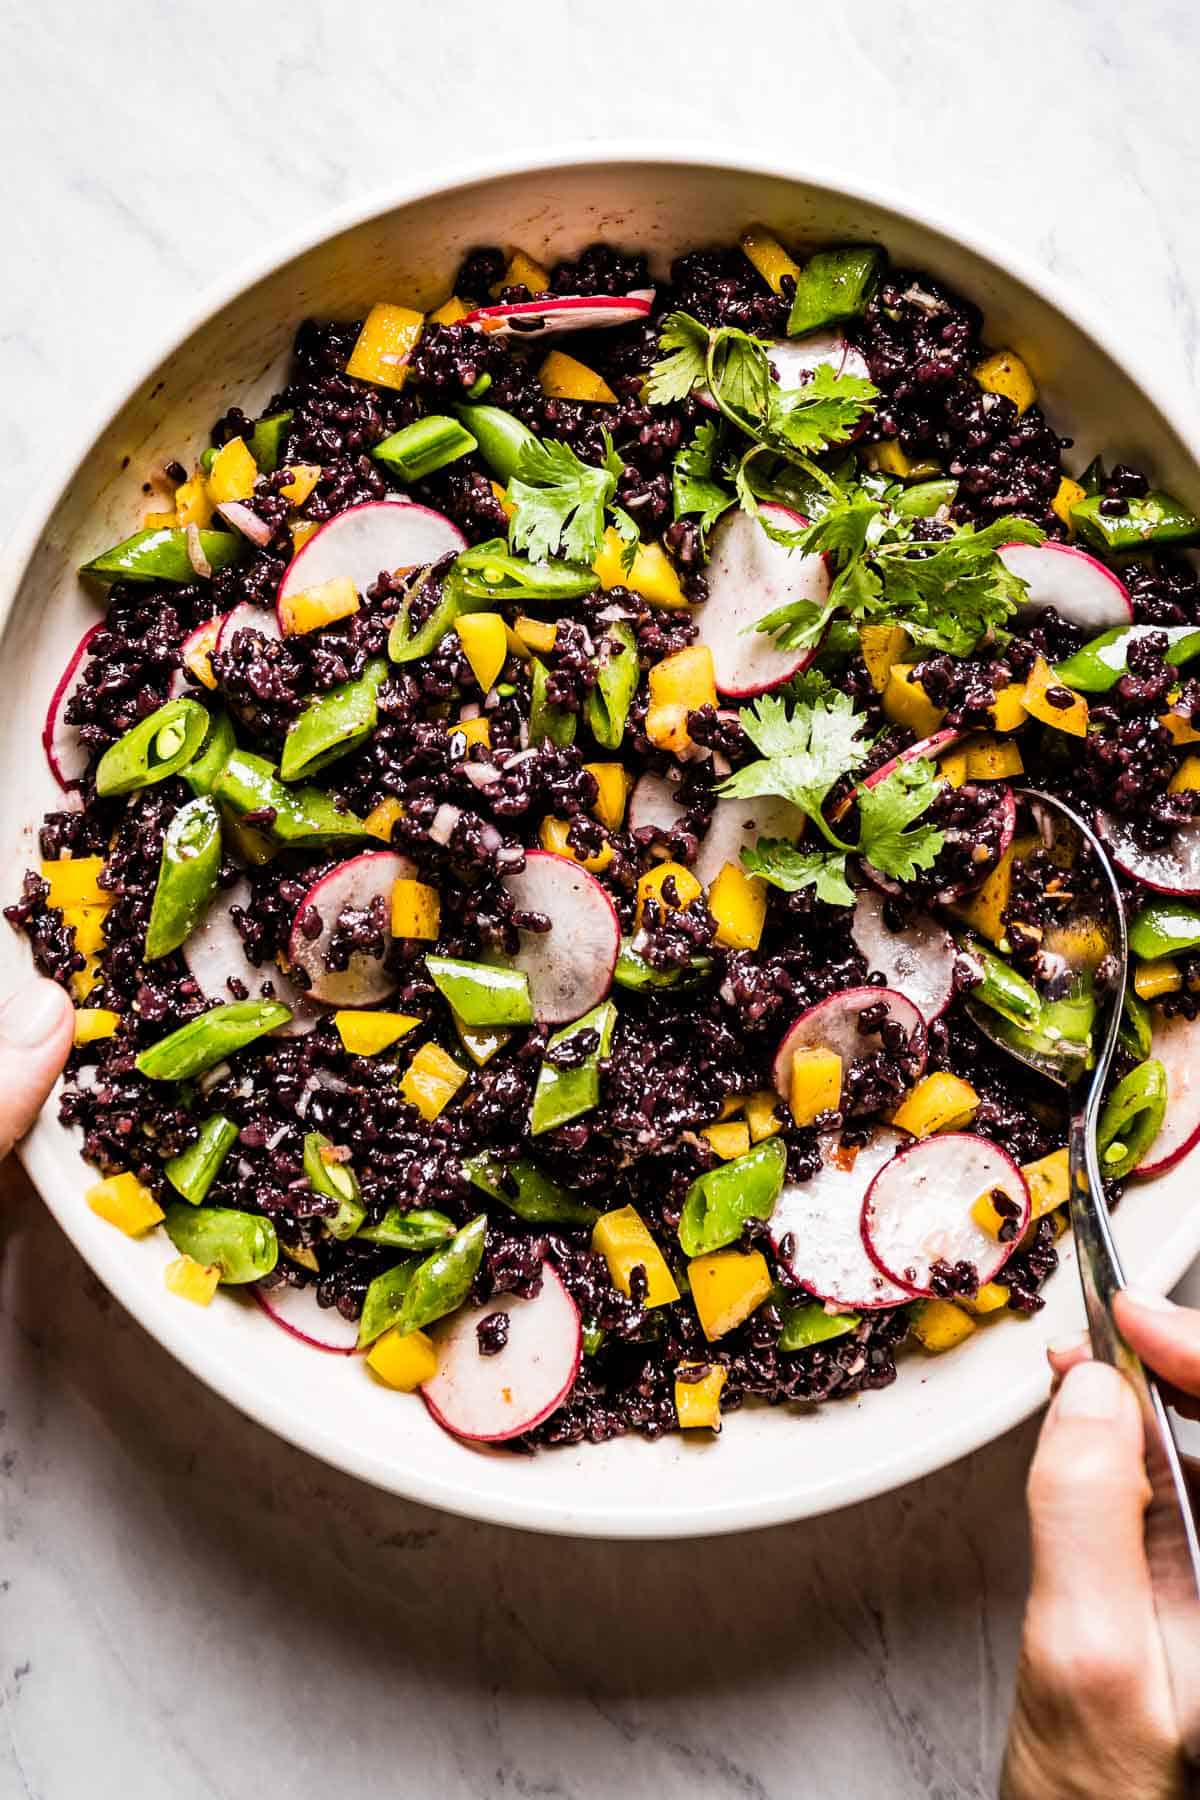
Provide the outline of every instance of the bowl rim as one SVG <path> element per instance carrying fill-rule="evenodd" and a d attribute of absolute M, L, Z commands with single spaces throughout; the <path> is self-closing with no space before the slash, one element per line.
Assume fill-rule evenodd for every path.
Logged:
<path fill-rule="evenodd" d="M 604 142 L 570 141 L 456 163 L 444 172 L 372 189 L 369 196 L 326 211 L 239 264 L 232 275 L 213 283 L 90 409 L 63 452 L 47 460 L 0 551 L 0 632 L 6 627 L 20 581 L 60 496 L 119 413 L 155 371 L 216 313 L 276 270 L 335 236 L 401 208 L 470 186 L 485 187 L 526 175 L 613 170 L 632 164 L 674 170 L 732 172 L 790 182 L 892 213 L 994 265 L 1068 318 L 1122 369 L 1145 403 L 1185 446 L 1198 438 L 1192 408 L 1167 397 L 1155 376 L 1121 345 L 1069 285 L 1009 244 L 883 184 L 858 180 L 823 162 L 789 161 L 763 148 L 712 149 L 695 141 L 622 138 Z M 526 1496 L 511 1501 L 487 1494 L 486 1483 L 431 1478 L 418 1464 L 404 1471 L 402 1480 L 365 1446 L 352 1453 L 313 1422 L 291 1424 L 287 1407 L 264 1400 L 235 1363 L 197 1343 L 185 1323 L 144 1317 L 136 1259 L 117 1260 L 101 1271 L 87 1252 L 61 1195 L 49 1153 L 35 1135 L 17 1146 L 17 1154 L 54 1217 L 97 1276 L 140 1326 L 216 1393 L 283 1440 L 370 1484 L 454 1514 L 526 1530 L 607 1539 L 688 1538 L 765 1528 L 874 1498 L 948 1466 L 1028 1419 L 1047 1400 L 1046 1383 L 1028 1376 L 988 1409 L 984 1430 L 955 1419 L 891 1456 L 867 1477 L 860 1470 L 827 1479 L 809 1501 L 778 1495 L 706 1505 L 699 1483 L 695 1504 L 670 1515 L 636 1504 L 596 1522 L 566 1506 Z M 1140 1281 L 1174 1282 L 1200 1249 L 1200 1209 L 1196 1209 L 1190 1233 L 1179 1220 L 1170 1241 L 1138 1271 Z"/>

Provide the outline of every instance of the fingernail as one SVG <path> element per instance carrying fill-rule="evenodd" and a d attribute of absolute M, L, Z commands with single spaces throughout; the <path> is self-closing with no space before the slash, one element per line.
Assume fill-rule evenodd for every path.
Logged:
<path fill-rule="evenodd" d="M 1070 1336 L 1053 1340 L 1048 1343 L 1047 1350 L 1049 1354 L 1060 1357 L 1068 1356 L 1088 1344 L 1089 1338 L 1087 1331 L 1080 1331 Z"/>
<path fill-rule="evenodd" d="M 1127 1287 L 1122 1290 L 1125 1297 L 1137 1305 L 1151 1311 L 1166 1312 L 1177 1310 L 1175 1303 L 1165 1296 L 1147 1289 Z"/>
<path fill-rule="evenodd" d="M 1105 1364 L 1085 1362 L 1069 1370 L 1063 1379 L 1055 1404 L 1057 1418 L 1110 1420 L 1115 1417 L 1121 1402 L 1121 1385 L 1123 1379 L 1116 1370 Z"/>
<path fill-rule="evenodd" d="M 21 1048 L 34 1048 L 49 1038 L 61 1022 L 63 1014 L 63 992 L 49 979 L 37 978 L 18 990 L 0 1008 L 0 1036 L 11 1045 Z"/>

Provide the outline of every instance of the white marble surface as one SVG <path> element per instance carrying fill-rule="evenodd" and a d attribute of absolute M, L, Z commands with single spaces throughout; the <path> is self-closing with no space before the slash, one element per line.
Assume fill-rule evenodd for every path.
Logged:
<path fill-rule="evenodd" d="M 937 1478 L 829 1520 L 708 1544 L 621 1547 L 530 1538 L 457 1521 L 364 1490 L 267 1437 L 192 1381 L 106 1298 L 13 1171 L 0 1198 L 0 1800 L 236 1800 L 434 1794 L 450 1799 L 841 1795 L 980 1797 L 993 1793 L 1026 1568 L 1021 1493 L 1029 1427 Z M 1011 0 L 1004 8 L 870 0 L 850 9 L 782 0 L 755 8 L 620 0 L 378 0 L 212 0 L 200 10 L 157 0 L 0 0 L 0 135 L 6 252 L 0 290 L 0 537 L 82 400 L 93 406 L 197 292 L 300 222 L 389 181 L 499 148 L 642 133 L 817 158 L 984 224 L 1088 291 L 1117 334 L 1136 334 L 1178 393 L 1197 401 L 1200 343 L 1190 276 L 1200 245 L 1194 201 L 1200 146 L 1193 81 L 1200 22 L 1186 0 Z"/>

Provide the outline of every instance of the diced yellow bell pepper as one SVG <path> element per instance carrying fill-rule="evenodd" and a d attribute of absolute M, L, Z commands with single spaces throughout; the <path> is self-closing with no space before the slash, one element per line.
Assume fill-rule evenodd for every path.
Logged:
<path fill-rule="evenodd" d="M 737 1094 L 728 1094 L 722 1101 L 718 1117 L 719 1121 L 723 1122 L 733 1118 L 743 1111 L 747 1096 Z"/>
<path fill-rule="evenodd" d="M 427 1042 L 420 1047 L 411 1060 L 400 1083 L 400 1091 L 406 1101 L 415 1107 L 427 1122 L 437 1118 L 469 1078 L 468 1072 L 435 1043 Z"/>
<path fill-rule="evenodd" d="M 878 624 L 874 625 L 861 625 L 859 633 L 861 654 L 874 688 L 881 694 L 885 691 L 893 665 L 902 662 L 911 646 L 908 634 L 902 627 Z"/>
<path fill-rule="evenodd" d="M 992 354 L 977 366 L 974 372 L 977 383 L 987 392 L 998 394 L 1010 400 L 1019 414 L 1023 414 L 1037 399 L 1037 390 L 1029 370 L 1021 358 L 1009 349 L 1002 349 Z"/>
<path fill-rule="evenodd" d="M 943 753 L 938 760 L 938 771 L 943 780 L 952 788 L 956 789 L 962 786 L 967 779 L 967 757 L 964 749 L 954 748 Z"/>
<path fill-rule="evenodd" d="M 693 711 L 708 705 L 716 705 L 715 673 L 711 649 L 705 645 L 693 645 L 666 657 L 649 670 L 649 701 L 654 705 L 682 705 Z"/>
<path fill-rule="evenodd" d="M 455 1013 L 454 1024 L 461 1043 L 475 1065 L 479 1067 L 485 1066 L 511 1039 L 513 1034 L 511 1030 L 498 1027 L 467 1027 Z"/>
<path fill-rule="evenodd" d="M 542 848 L 554 854 L 562 855 L 578 862 L 591 873 L 600 873 L 613 861 L 614 853 L 611 845 L 606 844 L 596 853 L 581 857 L 568 840 L 572 821 L 547 815 L 542 821 L 539 830 L 539 841 Z"/>
<path fill-rule="evenodd" d="M 175 529 L 178 523 L 176 511 L 149 511 L 143 515 L 142 524 L 143 529 L 150 530 Z"/>
<path fill-rule="evenodd" d="M 724 1160 L 731 1160 L 748 1153 L 750 1146 L 749 1126 L 743 1121 L 732 1120 L 702 1128 L 700 1135 L 706 1139 L 717 1156 Z"/>
<path fill-rule="evenodd" d="M 821 1113 L 837 1110 L 840 1103 L 843 1072 L 842 1058 L 836 1051 L 819 1046 L 798 1049 L 792 1057 L 789 1085 L 789 1101 L 794 1123 L 799 1127 L 809 1127 Z"/>
<path fill-rule="evenodd" d="M 772 1292 L 772 1278 L 764 1256 L 758 1250 L 746 1252 L 730 1248 L 691 1260 L 687 1266 L 693 1302 L 706 1338 L 714 1342 L 744 1322 Z"/>
<path fill-rule="evenodd" d="M 602 1214 L 593 1228 L 591 1247 L 594 1252 L 604 1256 L 614 1286 L 626 1296 L 630 1296 L 632 1272 L 639 1266 L 644 1270 L 647 1287 L 644 1305 L 648 1309 L 679 1300 L 679 1290 L 664 1256 L 641 1217 L 631 1205 Z"/>
<path fill-rule="evenodd" d="M 1043 951 L 1063 956 L 1075 967 L 1085 967 L 1094 971 L 1110 952 L 1106 933 L 1096 921 L 1075 924 L 1052 924 L 1046 927 L 1042 941 Z"/>
<path fill-rule="evenodd" d="M 689 707 L 674 703 L 665 705 L 648 704 L 644 726 L 647 738 L 659 749 L 679 758 L 686 758 L 695 747 L 688 731 Z"/>
<path fill-rule="evenodd" d="M 929 736 L 938 728 L 945 714 L 930 701 L 919 680 L 914 679 L 912 672 L 915 665 L 897 662 L 890 669 L 882 703 L 885 716 L 894 723 L 909 727 L 919 739 Z"/>
<path fill-rule="evenodd" d="M 40 867 L 41 877 L 50 885 L 46 904 L 59 909 L 76 906 L 109 908 L 115 898 L 110 890 L 102 887 L 99 880 L 106 858 L 98 856 L 69 857 L 43 862 Z"/>
<path fill-rule="evenodd" d="M 370 309 L 346 366 L 346 375 L 394 389 L 403 388 L 407 375 L 409 358 L 419 339 L 424 322 L 422 313 L 392 303 L 378 303 Z"/>
<path fill-rule="evenodd" d="M 205 477 L 198 469 L 189 479 L 180 485 L 175 494 L 177 525 L 184 528 L 194 523 L 199 529 L 208 528 L 216 508 Z"/>
<path fill-rule="evenodd" d="M 215 690 L 218 683 L 211 661 L 223 619 L 218 615 L 208 622 L 202 632 L 192 635 L 186 642 L 187 646 L 181 655 L 184 666 L 206 689 Z"/>
<path fill-rule="evenodd" d="M 480 688 L 486 694 L 498 679 L 508 655 L 507 637 L 504 622 L 498 614 L 483 611 L 459 616 L 455 628 L 462 650 Z"/>
<path fill-rule="evenodd" d="M 929 459 L 910 459 L 897 439 L 881 441 L 869 447 L 867 454 L 870 464 L 879 472 L 899 480 L 915 481 L 928 479 L 940 473 L 940 464 Z"/>
<path fill-rule="evenodd" d="M 165 1215 L 149 1189 L 144 1186 L 130 1170 L 100 1181 L 85 1192 L 85 1201 L 93 1212 L 131 1237 L 143 1235 L 160 1222 Z"/>
<path fill-rule="evenodd" d="M 550 351 L 539 371 L 539 383 L 546 397 L 588 404 L 617 404 L 617 396 L 602 377 L 577 359 L 560 351 Z"/>
<path fill-rule="evenodd" d="M 584 769 L 597 781 L 598 797 L 592 809 L 596 818 L 610 831 L 617 831 L 623 823 L 629 789 L 630 777 L 623 764 L 615 762 L 593 762 L 584 764 Z"/>
<path fill-rule="evenodd" d="M 934 1298 L 923 1301 L 913 1308 L 911 1319 L 911 1329 L 914 1336 L 926 1351 L 935 1354 L 949 1350 L 960 1344 L 976 1330 L 975 1322 L 962 1308 L 947 1300 Z"/>
<path fill-rule="evenodd" d="M 1035 1223 L 1058 1207 L 1069 1203 L 1070 1183 L 1068 1150 L 1065 1146 L 1021 1168 L 1029 1189 L 1031 1204 L 1031 1223 Z M 993 1202 L 989 1192 L 974 1201 L 971 1211 L 975 1222 L 999 1242 L 1004 1221 Z"/>
<path fill-rule="evenodd" d="M 920 1139 L 941 1131 L 961 1129 L 969 1123 L 979 1105 L 979 1096 L 970 1084 L 952 1073 L 939 1071 L 925 1077 L 914 1086 L 893 1115 L 892 1124 Z"/>
<path fill-rule="evenodd" d="M 456 296 L 452 295 L 429 315 L 430 323 L 442 325 L 451 325 L 459 323 L 473 311 L 474 307 Z"/>
<path fill-rule="evenodd" d="M 1180 746 L 1200 742 L 1200 732 L 1184 714 L 1173 708 L 1158 717 L 1158 722 L 1166 731 L 1174 744 Z"/>
<path fill-rule="evenodd" d="M 291 463 L 290 468 L 291 480 L 279 489 L 283 497 L 297 508 L 303 505 L 311 495 L 320 479 L 322 472 L 321 466 L 307 463 Z"/>
<path fill-rule="evenodd" d="M 1200 790 L 1200 755 L 1188 754 L 1183 759 L 1168 783 L 1168 792 L 1188 792 Z"/>
<path fill-rule="evenodd" d="M 195 1304 L 205 1306 L 210 1304 L 220 1282 L 220 1265 L 204 1265 L 185 1254 L 169 1263 L 164 1272 L 165 1284 L 170 1292 Z"/>
<path fill-rule="evenodd" d="M 981 1285 L 976 1294 L 972 1298 L 959 1297 L 957 1304 L 973 1316 L 985 1316 L 1006 1306 L 1009 1298 L 1010 1291 L 1009 1287 L 999 1282 L 991 1281 Z"/>
<path fill-rule="evenodd" d="M 359 610 L 360 602 L 353 580 L 348 577 L 335 577 L 310 589 L 287 595 L 278 603 L 284 635 L 298 635 L 310 632 L 354 614 Z"/>
<path fill-rule="evenodd" d="M 749 227 L 742 236 L 741 247 L 746 256 L 774 293 L 781 295 L 783 278 L 790 277 L 794 282 L 800 278 L 801 268 L 784 248 L 777 237 L 759 223 Z"/>
<path fill-rule="evenodd" d="M 997 691 L 993 705 L 990 709 L 995 729 L 1001 732 L 1013 732 L 1023 724 L 1027 716 L 1023 683 L 1011 682 Z"/>
<path fill-rule="evenodd" d="M 767 903 L 766 882 L 750 874 L 740 864 L 725 863 L 712 882 L 707 897 L 707 905 L 717 925 L 716 941 L 726 948 L 755 950 L 759 945 L 765 922 Z"/>
<path fill-rule="evenodd" d="M 84 970 L 72 972 L 70 984 L 72 998 L 78 1003 L 87 999 L 100 982 L 101 976 L 99 957 L 94 954 L 86 955 Z"/>
<path fill-rule="evenodd" d="M 491 748 L 490 721 L 485 715 L 468 719 L 451 720 L 446 722 L 446 729 L 449 733 L 461 736 L 468 747 L 478 745 L 486 749 Z"/>
<path fill-rule="evenodd" d="M 1148 962 L 1140 962 L 1135 966 L 1134 989 L 1139 998 L 1148 1001 L 1179 990 L 1182 986 L 1182 973 L 1174 959 L 1164 957 Z"/>
<path fill-rule="evenodd" d="M 438 1369 L 435 1344 L 424 1331 L 418 1330 L 402 1334 L 393 1326 L 374 1342 L 366 1354 L 366 1361 L 373 1374 L 385 1385 L 400 1392 L 411 1393 L 433 1377 Z"/>
<path fill-rule="evenodd" d="M 83 1045 L 109 1038 L 116 1034 L 120 1021 L 120 1014 L 110 1009 L 77 1009 L 74 1020 L 74 1041 L 76 1045 Z"/>
<path fill-rule="evenodd" d="M 677 1419 L 681 1429 L 707 1428 L 719 1432 L 721 1424 L 719 1399 L 727 1378 L 727 1371 L 722 1365 L 709 1365 L 706 1373 L 698 1379 L 683 1379 L 684 1371 L 697 1365 L 680 1364 L 674 1385 L 674 1396 Z"/>
<path fill-rule="evenodd" d="M 253 455 L 240 435 L 228 441 L 217 453 L 207 479 L 209 495 L 215 506 L 231 502 L 247 501 L 253 496 L 258 470 Z"/>
<path fill-rule="evenodd" d="M 639 879 L 637 886 L 636 921 L 640 927 L 647 899 L 653 898 L 663 911 L 685 907 L 704 893 L 701 884 L 690 869 L 674 861 L 665 861 L 645 872 Z M 676 898 L 672 903 L 663 895 L 663 886 L 669 879 L 673 879 Z"/>
<path fill-rule="evenodd" d="M 1070 735 L 1085 737 L 1088 729 L 1089 713 L 1088 703 L 1083 696 L 1075 694 L 1060 681 L 1043 657 L 1039 656 L 1025 684 L 1023 695 L 1023 703 L 1028 713 L 1043 723 Z M 1071 696 L 1069 706 L 1056 707 L 1046 696 L 1051 692 Z"/>
<path fill-rule="evenodd" d="M 678 609 L 688 605 L 675 566 L 659 544 L 638 544 L 631 569 L 626 571 L 621 561 L 626 547 L 615 527 L 606 530 L 603 547 L 592 566 L 602 588 L 607 591 L 615 587 L 623 587 L 666 609 Z"/>
<path fill-rule="evenodd" d="M 363 1056 L 372 1056 L 388 1048 L 422 1022 L 419 1017 L 384 1011 L 347 1009 L 334 1012 L 333 1021 L 346 1052 Z"/>
<path fill-rule="evenodd" d="M 1062 476 L 1051 504 L 1051 509 L 1065 527 L 1072 538 L 1075 534 L 1075 528 L 1070 509 L 1086 497 L 1086 490 L 1077 482 L 1068 477 Z"/>
<path fill-rule="evenodd" d="M 513 630 L 526 656 L 530 653 L 544 654 L 554 650 L 557 638 L 557 623 L 542 621 L 518 614 L 513 624 Z"/>
<path fill-rule="evenodd" d="M 755 1144 L 778 1134 L 782 1129 L 782 1123 L 778 1116 L 777 1109 L 778 1096 L 772 1090 L 761 1090 L 752 1093 L 744 1099 L 744 1113 L 750 1132 L 751 1142 Z"/>
<path fill-rule="evenodd" d="M 294 554 L 297 554 L 319 529 L 319 522 L 307 519 L 294 518 L 290 521 L 289 528 L 291 535 Z"/>
<path fill-rule="evenodd" d="M 440 897 L 436 888 L 413 878 L 400 877 L 393 884 L 391 904 L 391 932 L 394 937 L 436 941 L 440 930 Z"/>
<path fill-rule="evenodd" d="M 1014 741 L 989 734 L 980 734 L 968 740 L 964 748 L 967 778 L 972 781 L 989 781 L 1004 780 L 1024 773 L 1024 766 L 1019 746 Z"/>
<path fill-rule="evenodd" d="M 503 485 L 494 480 L 489 484 L 494 497 L 507 519 L 511 520 L 517 510 L 515 502 L 509 499 L 506 489 Z"/>
<path fill-rule="evenodd" d="M 1004 936 L 1004 915 L 1010 903 L 1013 879 L 1014 848 L 1010 846 L 976 892 L 966 900 L 955 904 L 950 910 L 980 936 L 997 945 Z"/>
<path fill-rule="evenodd" d="M 517 248 L 512 254 L 502 276 L 489 290 L 492 297 L 497 299 L 507 287 L 525 286 L 533 296 L 545 293 L 550 289 L 550 274 L 546 269 L 523 251 Z"/>
<path fill-rule="evenodd" d="M 98 906 L 70 906 L 62 909 L 64 923 L 72 930 L 75 949 L 85 956 L 102 950 L 106 943 L 105 924 L 109 908 Z"/>
<path fill-rule="evenodd" d="M 389 796 L 377 803 L 364 818 L 364 826 L 369 835 L 390 843 L 395 824 L 404 814 L 403 804 L 397 797 Z"/>

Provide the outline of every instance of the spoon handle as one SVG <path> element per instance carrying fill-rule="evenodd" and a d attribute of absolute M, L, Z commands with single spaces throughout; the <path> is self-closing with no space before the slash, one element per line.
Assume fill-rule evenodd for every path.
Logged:
<path fill-rule="evenodd" d="M 1112 1234 L 1098 1166 L 1094 1125 L 1087 1107 L 1081 1104 L 1072 1115 L 1069 1143 L 1071 1182 L 1070 1215 L 1094 1356 L 1122 1370 L 1138 1396 L 1144 1421 L 1146 1469 L 1151 1491 L 1145 1519 L 1145 1543 L 1153 1593 L 1181 1739 L 1190 1762 L 1200 1765 L 1200 1538 L 1175 1435 L 1158 1382 L 1124 1340 L 1112 1312 L 1112 1298 L 1125 1282 Z"/>

